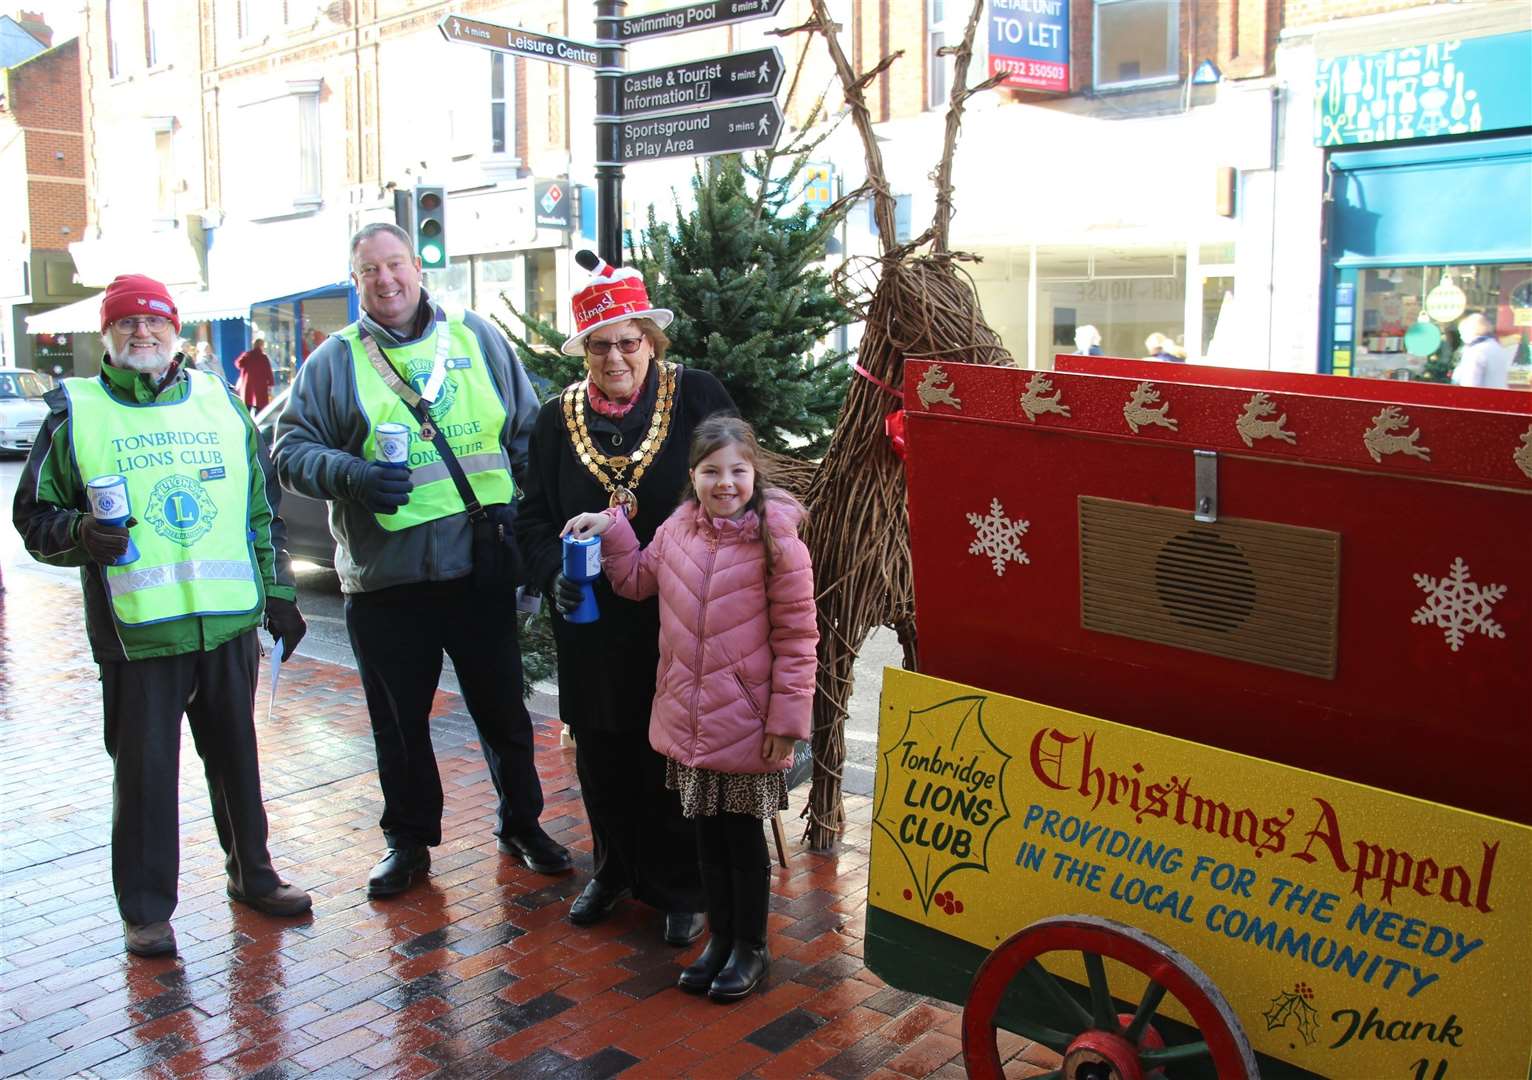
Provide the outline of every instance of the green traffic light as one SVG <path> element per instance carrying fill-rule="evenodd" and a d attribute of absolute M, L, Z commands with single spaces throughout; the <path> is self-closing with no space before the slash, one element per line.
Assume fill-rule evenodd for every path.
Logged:
<path fill-rule="evenodd" d="M 434 267 L 442 264 L 443 260 L 443 253 L 441 248 L 435 245 L 426 245 L 421 248 L 420 253 L 422 261 L 425 265 Z"/>

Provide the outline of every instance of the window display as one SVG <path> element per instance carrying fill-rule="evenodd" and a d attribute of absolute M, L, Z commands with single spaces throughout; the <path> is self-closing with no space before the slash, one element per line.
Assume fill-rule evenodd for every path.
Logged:
<path fill-rule="evenodd" d="M 1337 305 L 1334 332 L 1337 349 L 1354 340 L 1354 376 L 1448 382 L 1461 345 L 1456 323 L 1466 313 L 1480 312 L 1490 319 L 1501 345 L 1512 351 L 1511 387 L 1532 388 L 1532 368 L 1528 361 L 1528 341 L 1532 334 L 1532 280 L 1532 263 L 1506 263 L 1456 266 L 1403 266 L 1362 270 L 1358 275 L 1355 307 Z"/>

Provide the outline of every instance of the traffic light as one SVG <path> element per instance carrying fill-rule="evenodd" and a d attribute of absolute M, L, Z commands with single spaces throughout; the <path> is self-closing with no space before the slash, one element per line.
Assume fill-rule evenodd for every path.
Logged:
<path fill-rule="evenodd" d="M 445 191 L 443 187 L 418 186 L 413 189 L 414 233 L 416 251 L 421 261 L 422 268 L 427 270 L 444 269 L 448 263 L 445 232 Z"/>

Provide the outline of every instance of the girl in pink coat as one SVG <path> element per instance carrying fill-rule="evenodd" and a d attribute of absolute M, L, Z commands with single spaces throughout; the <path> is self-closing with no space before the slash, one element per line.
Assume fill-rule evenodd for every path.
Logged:
<path fill-rule="evenodd" d="M 726 1003 L 750 994 L 765 974 L 770 865 L 762 821 L 787 806 L 786 774 L 796 740 L 809 738 L 816 666 L 817 626 L 810 557 L 796 531 L 805 511 L 788 493 L 770 487 L 762 473 L 759 446 L 749 425 L 735 417 L 715 416 L 698 425 L 689 454 L 690 484 L 680 504 L 643 550 L 621 510 L 577 515 L 563 530 L 580 538 L 605 533 L 602 563 L 615 593 L 633 599 L 660 597 L 660 663 L 650 725 L 650 744 L 667 758 L 667 786 L 679 792 L 685 816 L 694 820 L 711 936 L 698 958 L 679 976 L 679 988 Z"/>

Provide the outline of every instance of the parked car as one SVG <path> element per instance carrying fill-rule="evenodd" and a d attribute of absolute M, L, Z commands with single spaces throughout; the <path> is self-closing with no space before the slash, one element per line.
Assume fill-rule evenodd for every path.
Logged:
<path fill-rule="evenodd" d="M 7 455 L 14 454 L 25 455 L 30 449 L 49 410 L 41 397 L 54 385 L 51 377 L 33 370 L 10 367 L 0 367 L 0 454 Z"/>
<path fill-rule="evenodd" d="M 334 566 L 335 542 L 329 528 L 327 503 L 284 489 L 281 494 L 280 513 L 286 525 L 288 550 L 292 557 L 327 567 Z M 269 453 L 273 441 L 276 425 L 290 393 L 290 387 L 284 389 L 256 414 L 255 421 Z"/>

